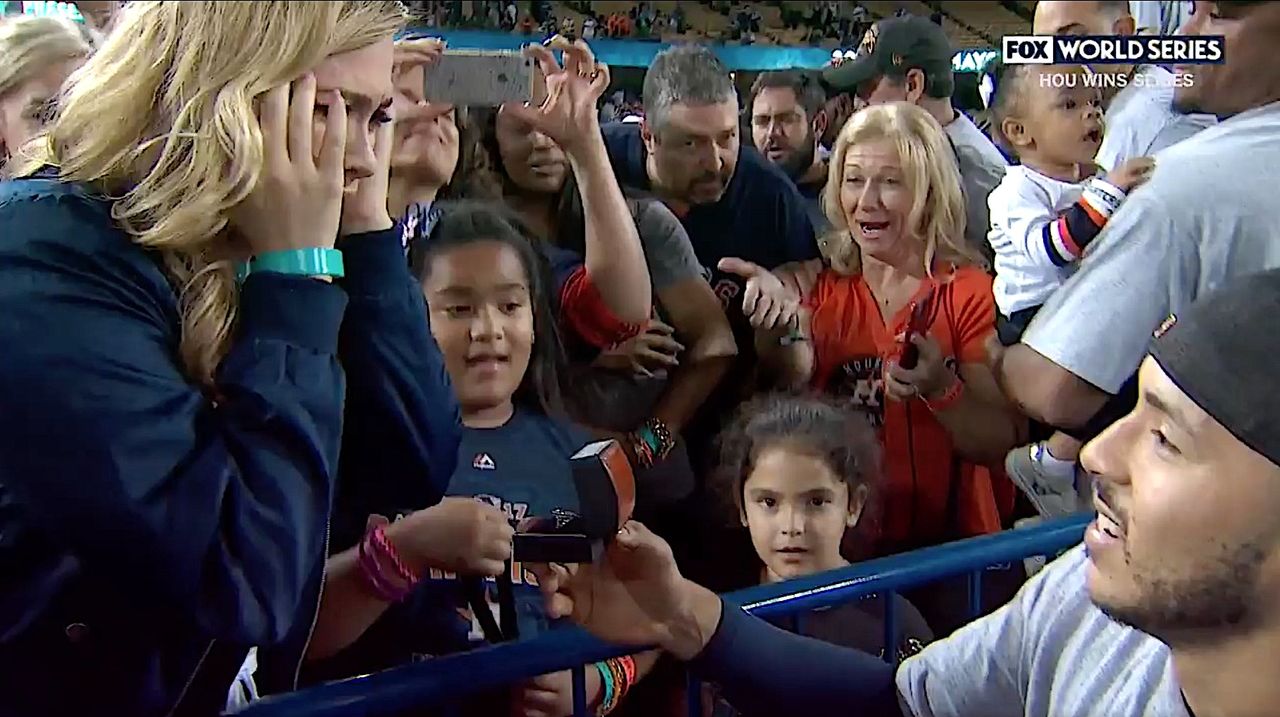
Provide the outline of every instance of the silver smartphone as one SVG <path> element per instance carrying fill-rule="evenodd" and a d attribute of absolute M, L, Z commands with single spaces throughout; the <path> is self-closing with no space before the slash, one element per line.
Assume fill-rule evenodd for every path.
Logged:
<path fill-rule="evenodd" d="M 517 51 L 492 51 L 446 50 L 438 61 L 427 67 L 424 74 L 424 97 L 429 102 L 461 105 L 494 106 L 509 102 L 530 102 L 534 100 L 536 73 L 535 63 Z"/>

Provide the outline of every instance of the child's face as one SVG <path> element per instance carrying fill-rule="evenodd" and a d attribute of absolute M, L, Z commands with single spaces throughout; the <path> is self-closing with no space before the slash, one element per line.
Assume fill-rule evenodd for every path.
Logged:
<path fill-rule="evenodd" d="M 519 254 L 507 244 L 496 241 L 481 241 L 444 251 L 432 258 L 431 271 L 424 285 L 433 335 L 443 354 L 446 366 L 464 414 L 508 407 L 528 367 L 534 339 L 533 312 L 528 279 Z"/>
<path fill-rule="evenodd" d="M 1028 150 L 1047 162 L 1066 164 L 1092 164 L 1102 142 L 1104 130 L 1101 89 L 1088 86 L 1085 67 L 1077 66 L 1044 66 L 1027 78 L 1021 113 L 1025 132 L 1024 141 L 1032 142 Z"/>
<path fill-rule="evenodd" d="M 846 529 L 856 524 L 864 499 L 864 492 L 858 490 L 851 501 L 849 487 L 833 473 L 825 461 L 806 454 L 779 447 L 767 449 L 760 454 L 744 484 L 742 518 L 749 530 L 755 550 L 765 565 L 771 580 L 784 580 L 846 565 L 840 554 L 840 545 Z"/>

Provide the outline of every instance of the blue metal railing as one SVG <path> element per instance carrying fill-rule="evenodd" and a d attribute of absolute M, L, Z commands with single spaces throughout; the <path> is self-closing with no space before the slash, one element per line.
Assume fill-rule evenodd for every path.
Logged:
<path fill-rule="evenodd" d="M 370 717 L 449 703 L 464 695 L 496 688 L 551 672 L 575 669 L 575 691 L 581 708 L 583 666 L 605 659 L 641 651 L 644 647 L 625 647 L 604 643 L 577 628 L 552 631 L 531 639 L 453 655 L 262 700 L 236 714 L 240 717 Z M 842 604 L 874 593 L 889 596 L 900 590 L 959 575 L 970 574 L 971 609 L 975 608 L 981 573 L 987 566 L 1018 561 L 1031 556 L 1055 555 L 1079 542 L 1092 514 L 1047 521 L 1036 526 L 1007 531 L 855 564 L 846 568 L 769 585 L 763 585 L 725 595 L 725 600 L 761 617 L 789 615 Z M 894 649 L 886 649 L 886 656 L 891 660 Z"/>

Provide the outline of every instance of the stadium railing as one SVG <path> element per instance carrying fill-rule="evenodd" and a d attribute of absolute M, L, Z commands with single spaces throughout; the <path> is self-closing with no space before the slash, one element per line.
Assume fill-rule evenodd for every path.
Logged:
<path fill-rule="evenodd" d="M 538 637 L 439 658 L 261 700 L 235 714 L 239 717 L 373 717 L 429 707 L 445 707 L 469 694 L 497 688 L 551 672 L 573 669 L 576 715 L 588 716 L 584 700 L 584 665 L 640 651 L 643 647 L 627 648 L 600 642 L 579 628 L 550 631 Z M 893 594 L 906 589 L 960 575 L 969 575 L 969 608 L 973 616 L 979 615 L 982 573 L 989 567 L 1040 556 L 1054 557 L 1078 543 L 1093 514 L 1084 514 L 859 563 L 848 567 L 775 584 L 759 586 L 725 595 L 725 600 L 761 617 L 794 615 L 847 603 L 874 594 L 886 600 L 886 646 L 896 633 Z M 702 715 L 701 690 L 690 684 L 689 717 Z M 884 651 L 887 660 L 896 660 L 896 650 L 888 646 Z"/>

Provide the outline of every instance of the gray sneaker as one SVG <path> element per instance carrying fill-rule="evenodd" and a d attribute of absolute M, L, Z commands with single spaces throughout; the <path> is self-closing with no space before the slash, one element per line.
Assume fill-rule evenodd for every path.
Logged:
<path fill-rule="evenodd" d="M 1077 468 L 1074 480 L 1068 482 L 1042 472 L 1040 465 L 1032 456 L 1038 445 L 1033 444 L 1012 449 L 1006 456 L 1005 469 L 1009 478 L 1029 499 L 1041 515 L 1047 518 L 1061 517 L 1089 510 L 1092 494 L 1089 478 Z"/>

